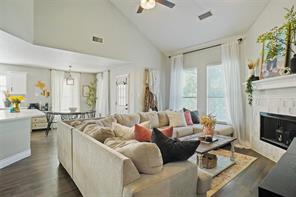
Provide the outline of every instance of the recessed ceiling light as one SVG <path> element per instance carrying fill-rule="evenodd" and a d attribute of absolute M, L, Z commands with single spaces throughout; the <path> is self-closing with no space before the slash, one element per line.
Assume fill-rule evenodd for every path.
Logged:
<path fill-rule="evenodd" d="M 213 15 L 211 11 L 209 11 L 205 13 L 198 16 L 199 19 L 202 20 L 206 19 L 207 18 L 212 16 Z"/>

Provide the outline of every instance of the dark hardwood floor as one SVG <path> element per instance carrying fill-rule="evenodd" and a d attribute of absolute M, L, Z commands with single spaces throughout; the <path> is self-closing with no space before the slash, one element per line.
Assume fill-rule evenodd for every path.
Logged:
<path fill-rule="evenodd" d="M 22 160 L 5 168 L 0 170 L 0 197 L 40 197 L 56 197 L 60 196 L 71 197 L 82 196 L 70 177 L 57 160 L 57 152 L 55 131 L 51 131 L 47 138 L 42 130 L 42 132 L 32 132 L 31 146 L 32 150 L 32 156 Z M 239 149 L 238 152 L 254 156 L 258 158 L 254 163 L 214 195 L 216 197 L 257 197 L 257 187 L 260 182 L 273 166 L 275 163 L 251 150 Z"/>

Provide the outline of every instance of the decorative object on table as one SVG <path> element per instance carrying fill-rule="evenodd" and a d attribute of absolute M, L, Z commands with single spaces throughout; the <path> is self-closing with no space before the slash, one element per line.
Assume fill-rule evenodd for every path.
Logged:
<path fill-rule="evenodd" d="M 69 107 L 69 111 L 72 113 L 75 113 L 77 109 L 77 107 Z"/>
<path fill-rule="evenodd" d="M 203 133 L 205 137 L 210 136 L 212 137 L 214 134 L 214 130 L 216 123 L 216 117 L 214 115 L 210 114 L 208 115 L 202 115 L 200 118 L 200 123 L 203 127 Z"/>
<path fill-rule="evenodd" d="M 94 80 L 93 82 L 92 82 L 88 85 L 87 86 L 83 86 L 83 96 L 86 96 L 87 104 L 92 111 L 95 107 L 96 103 L 96 84 Z"/>
<path fill-rule="evenodd" d="M 40 95 L 45 97 L 49 97 L 50 95 L 50 93 L 47 87 L 46 86 L 45 82 L 40 80 L 35 84 L 36 89 L 37 87 L 39 91 L 40 89 Z"/>
<path fill-rule="evenodd" d="M 247 81 L 246 88 L 245 92 L 248 94 L 248 102 L 251 106 L 252 105 L 253 97 L 252 92 L 253 94 L 253 89 L 252 82 L 260 79 L 259 78 L 258 76 L 255 76 L 255 69 L 258 67 L 259 63 L 260 60 L 258 59 L 254 61 L 250 60 L 249 59 L 248 67 L 250 76 Z"/>
<path fill-rule="evenodd" d="M 210 136 L 199 136 L 198 139 L 203 143 L 209 144 L 214 142 L 218 141 L 218 138 L 217 138 L 213 136 L 214 137 Z"/>
<path fill-rule="evenodd" d="M 11 106 L 11 103 L 9 99 L 10 93 L 7 89 L 6 91 L 3 91 L 4 95 L 4 106 L 8 108 L 9 107 Z"/>
<path fill-rule="evenodd" d="M 20 103 L 26 98 L 23 96 L 9 96 L 9 99 L 13 106 L 10 111 L 12 112 L 16 112 L 16 113 L 20 112 Z"/>
<path fill-rule="evenodd" d="M 290 62 L 290 53 L 294 52 L 291 46 L 291 43 L 295 42 L 296 17 L 296 13 L 293 6 L 291 9 L 286 9 L 287 13 L 284 17 L 286 22 L 281 26 L 272 28 L 270 31 L 260 35 L 257 39 L 257 42 L 263 44 L 262 53 L 262 74 L 264 78 L 276 76 L 279 76 L 279 71 L 281 68 L 288 67 Z"/>
<path fill-rule="evenodd" d="M 73 86 L 74 84 L 74 79 L 71 74 L 71 71 L 72 67 L 70 64 L 69 69 L 69 70 L 65 72 L 65 75 L 66 85 L 70 85 Z"/>
<path fill-rule="evenodd" d="M 217 165 L 217 157 L 216 155 L 209 153 L 207 153 L 203 155 L 202 160 L 202 168 L 211 169 L 215 168 Z"/>

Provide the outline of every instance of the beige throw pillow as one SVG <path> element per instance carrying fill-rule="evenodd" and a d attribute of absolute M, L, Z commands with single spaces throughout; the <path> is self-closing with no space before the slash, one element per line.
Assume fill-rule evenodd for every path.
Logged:
<path fill-rule="evenodd" d="M 129 140 L 134 139 L 134 125 L 133 127 L 129 127 L 122 125 L 118 123 L 113 122 L 112 124 L 112 128 L 115 135 L 117 137 L 123 138 L 125 140 Z M 149 121 L 145 121 L 147 122 L 140 123 L 139 125 L 143 126 L 143 127 L 151 129 L 151 125 Z"/>
<path fill-rule="evenodd" d="M 159 124 L 159 128 L 167 126 L 169 126 L 169 119 L 167 113 L 164 111 L 160 111 L 159 113 L 158 111 Z"/>
<path fill-rule="evenodd" d="M 139 114 L 135 114 L 137 113 L 133 114 L 115 114 L 114 116 L 119 124 L 129 127 L 131 127 L 135 125 L 135 124 L 139 124 L 140 122 L 140 118 Z"/>
<path fill-rule="evenodd" d="M 169 120 L 169 126 L 176 127 L 183 127 L 187 126 L 184 114 L 183 112 L 178 112 L 169 111 L 165 112 L 167 113 Z"/>
<path fill-rule="evenodd" d="M 159 120 L 157 112 L 153 111 L 151 112 L 141 112 L 139 113 L 140 117 L 140 121 L 141 123 L 146 121 L 150 121 L 152 129 L 153 128 L 158 128 L 159 126 Z"/>
<path fill-rule="evenodd" d="M 103 143 L 107 138 L 111 138 L 115 136 L 113 130 L 109 127 L 101 127 L 94 124 L 93 124 L 86 126 L 84 130 L 82 131 L 86 134 L 90 136 Z"/>
<path fill-rule="evenodd" d="M 121 148 L 116 149 L 116 150 L 132 160 L 132 161 L 140 173 L 147 174 L 154 174 L 158 173 L 162 170 L 163 164 L 162 156 L 160 150 L 157 146 L 156 144 L 152 143 L 142 142 L 138 142 L 140 143 L 131 143 Z"/>
<path fill-rule="evenodd" d="M 123 138 L 119 137 L 113 137 L 111 138 L 107 138 L 104 142 L 104 144 L 113 149 L 121 148 L 126 146 L 132 143 L 140 143 L 136 140 L 124 140 Z"/>

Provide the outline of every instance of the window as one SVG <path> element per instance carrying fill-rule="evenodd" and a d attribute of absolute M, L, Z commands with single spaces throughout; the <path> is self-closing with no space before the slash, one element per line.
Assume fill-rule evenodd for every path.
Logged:
<path fill-rule="evenodd" d="M 224 67 L 221 65 L 216 65 L 214 66 L 208 66 L 207 69 L 207 112 L 208 114 L 213 113 L 211 114 L 215 115 L 217 120 L 223 122 L 227 122 L 228 118 L 228 113 L 226 109 L 225 96 L 225 86 L 224 71 Z"/>
<path fill-rule="evenodd" d="M 184 85 L 182 99 L 182 106 L 188 109 L 192 110 L 196 110 L 197 108 L 197 69 L 195 68 L 193 69 L 188 69 L 184 70 Z"/>
<path fill-rule="evenodd" d="M 5 98 L 4 91 L 6 91 L 7 87 L 7 80 L 6 75 L 2 74 L 0 74 L 0 108 L 4 108 L 5 106 L 4 101 L 5 103 Z"/>

